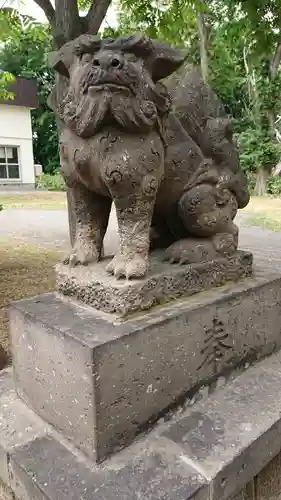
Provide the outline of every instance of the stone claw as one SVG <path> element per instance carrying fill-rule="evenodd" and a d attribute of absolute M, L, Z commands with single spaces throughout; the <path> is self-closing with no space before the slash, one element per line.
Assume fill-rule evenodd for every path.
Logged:
<path fill-rule="evenodd" d="M 77 257 L 76 253 L 72 253 L 69 258 L 69 267 L 72 268 L 79 264 L 83 264 L 82 263 L 81 261 L 80 263 Z"/>
<path fill-rule="evenodd" d="M 147 272 L 148 266 L 148 260 L 139 254 L 135 254 L 132 258 L 127 258 L 121 255 L 116 255 L 108 265 L 105 270 L 110 274 L 114 275 L 118 279 L 122 279 L 124 278 L 128 280 L 141 278 L 145 276 Z"/>
<path fill-rule="evenodd" d="M 82 265 L 85 266 L 91 263 L 97 262 L 100 260 L 100 256 L 97 250 L 93 245 L 84 245 L 80 247 L 74 247 L 70 254 L 66 256 L 63 260 L 63 265 L 68 265 L 72 268 L 78 265 Z"/>
<path fill-rule="evenodd" d="M 107 274 L 108 273 L 113 275 L 114 273 L 115 265 L 117 257 L 115 255 L 114 257 L 109 263 L 106 267 Z"/>
<path fill-rule="evenodd" d="M 62 263 L 64 265 L 69 265 L 70 260 L 70 256 L 69 254 L 67 255 L 63 258 Z"/>

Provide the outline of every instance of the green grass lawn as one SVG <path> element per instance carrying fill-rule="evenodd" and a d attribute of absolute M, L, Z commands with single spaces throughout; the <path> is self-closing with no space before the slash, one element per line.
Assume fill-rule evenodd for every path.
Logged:
<path fill-rule="evenodd" d="M 41 210 L 58 210 L 66 208 L 66 193 L 64 192 L 33 191 L 33 192 L 12 194 L 6 193 L 2 195 L 0 191 L 0 205 L 2 204 L 4 210 L 10 208 L 40 209 Z"/>
<path fill-rule="evenodd" d="M 250 202 L 248 206 L 241 212 L 243 219 L 243 225 L 254 226 L 258 226 L 272 231 L 281 232 L 281 198 L 263 197 L 252 197 Z"/>

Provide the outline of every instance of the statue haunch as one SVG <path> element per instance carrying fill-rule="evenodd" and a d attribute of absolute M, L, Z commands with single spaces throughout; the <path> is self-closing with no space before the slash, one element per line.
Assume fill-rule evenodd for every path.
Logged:
<path fill-rule="evenodd" d="M 50 57 L 52 67 L 67 78 L 68 87 L 62 102 L 57 102 L 52 106 L 63 123 L 60 142 L 61 170 L 75 205 L 76 217 L 76 235 L 74 247 L 68 260 L 73 265 L 98 261 L 102 256 L 103 242 L 113 201 L 116 207 L 121 246 L 106 269 L 118 278 L 141 278 L 147 273 L 149 249 L 159 247 L 165 248 L 165 258 L 171 262 L 183 263 L 202 262 L 235 252 L 237 248 L 238 231 L 233 222 L 237 209 L 246 206 L 249 200 L 245 177 L 239 167 L 238 155 L 233 143 L 230 122 L 216 97 L 195 73 L 185 71 L 179 80 L 169 79 L 165 86 L 160 80 L 169 76 L 184 63 L 184 55 L 179 51 L 143 36 L 122 37 L 115 40 L 99 40 L 89 35 L 84 35 L 64 46 Z"/>

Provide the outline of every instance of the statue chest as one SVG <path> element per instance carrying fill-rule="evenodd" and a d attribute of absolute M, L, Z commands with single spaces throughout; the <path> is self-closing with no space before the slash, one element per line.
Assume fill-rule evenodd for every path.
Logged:
<path fill-rule="evenodd" d="M 164 158 L 164 150 L 161 139 L 156 132 L 144 136 L 138 135 L 126 134 L 121 131 L 113 129 L 109 129 L 102 131 L 91 138 L 85 139 L 79 137 L 67 128 L 63 133 L 60 140 L 61 168 L 64 178 L 76 181 L 80 181 L 90 189 L 104 195 L 108 195 L 108 190 L 106 180 L 109 174 L 112 170 L 120 172 L 124 177 L 134 177 L 136 180 L 155 168 L 163 168 Z"/>

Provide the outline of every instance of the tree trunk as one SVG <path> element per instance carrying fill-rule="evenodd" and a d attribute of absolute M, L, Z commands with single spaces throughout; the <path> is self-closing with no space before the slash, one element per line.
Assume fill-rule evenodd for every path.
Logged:
<path fill-rule="evenodd" d="M 275 53 L 270 66 L 270 75 L 271 81 L 274 81 L 277 75 L 280 64 L 281 58 L 281 41 L 277 46 L 275 52 Z M 275 120 L 276 118 L 273 110 L 269 110 L 268 113 L 268 118 L 269 124 L 273 138 L 275 135 Z"/>
<path fill-rule="evenodd" d="M 111 0 L 95 0 L 86 17 L 86 29 L 88 33 L 95 35 L 97 34 L 104 19 L 108 9 L 111 3 Z"/>
<path fill-rule="evenodd" d="M 208 44 L 207 40 L 208 38 L 206 26 L 205 21 L 205 15 L 202 11 L 198 11 L 197 14 L 197 23 L 199 39 L 200 53 L 201 68 L 201 72 L 203 80 L 207 83 L 208 81 L 208 75 L 209 71 L 208 62 Z"/>
<path fill-rule="evenodd" d="M 266 182 L 270 175 L 268 170 L 263 168 L 260 168 L 257 173 L 256 180 L 255 190 L 255 194 L 259 196 L 264 196 L 266 193 Z"/>
<path fill-rule="evenodd" d="M 277 45 L 276 49 L 271 65 L 270 71 L 271 73 L 271 78 L 273 79 L 276 77 L 279 67 L 281 59 L 281 42 Z"/>
<path fill-rule="evenodd" d="M 274 176 L 280 176 L 281 174 L 281 159 L 277 164 L 272 170 L 272 171 L 271 175 Z"/>
<path fill-rule="evenodd" d="M 55 0 L 56 29 L 54 36 L 56 44 L 60 47 L 64 43 L 69 41 L 79 36 L 82 32 L 82 26 L 79 14 L 77 2 L 76 0 Z"/>

